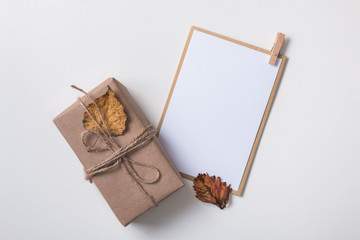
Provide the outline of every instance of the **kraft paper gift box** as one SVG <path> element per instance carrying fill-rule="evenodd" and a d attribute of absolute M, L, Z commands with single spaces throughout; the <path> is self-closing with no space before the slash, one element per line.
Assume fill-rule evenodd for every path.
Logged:
<path fill-rule="evenodd" d="M 120 222 L 125 226 L 149 209 L 179 189 L 184 186 L 183 182 L 177 170 L 171 162 L 158 140 L 154 135 L 148 143 L 125 155 L 135 163 L 127 167 L 121 162 L 115 167 L 100 174 L 96 175 L 91 179 L 97 187 Z M 114 152 L 109 150 L 88 152 L 86 148 L 83 144 L 81 136 L 84 131 L 83 120 L 85 109 L 78 100 L 55 118 L 54 123 L 73 150 L 86 170 L 102 162 Z M 129 93 L 126 87 L 112 77 L 103 82 L 89 93 L 93 100 L 105 94 L 109 86 L 114 92 L 116 97 L 123 106 L 125 114 L 127 115 L 126 128 L 123 134 L 112 138 L 120 147 L 125 146 L 141 133 L 144 128 L 150 124 Z M 145 180 L 152 179 L 159 170 L 159 179 L 153 183 L 145 183 L 137 179 L 137 176 Z M 87 107 L 92 101 L 84 95 L 81 99 Z"/>

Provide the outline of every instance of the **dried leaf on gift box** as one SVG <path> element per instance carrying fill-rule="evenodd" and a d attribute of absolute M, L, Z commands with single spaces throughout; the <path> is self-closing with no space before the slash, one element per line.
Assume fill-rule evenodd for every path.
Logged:
<path fill-rule="evenodd" d="M 227 186 L 226 182 L 221 182 L 221 178 L 219 177 L 211 176 L 211 177 L 207 174 L 198 174 L 198 175 L 194 180 L 194 185 L 193 187 L 196 192 L 196 196 L 199 200 L 204 202 L 211 203 L 217 206 L 221 209 L 225 208 L 229 200 L 229 195 L 232 190 L 230 186 L 231 185 Z"/>
<path fill-rule="evenodd" d="M 124 132 L 126 125 L 125 125 L 127 118 L 126 114 L 125 114 L 123 105 L 118 101 L 112 89 L 108 86 L 108 91 L 102 96 L 94 100 L 99 108 L 106 124 L 111 135 L 116 136 L 120 135 Z M 92 130 L 100 133 L 100 129 L 96 125 L 96 124 L 87 112 L 84 112 L 83 127 L 88 130 Z M 94 117 L 101 127 L 104 128 L 104 124 L 102 122 L 98 112 L 94 103 L 90 103 L 87 107 L 89 111 Z"/>

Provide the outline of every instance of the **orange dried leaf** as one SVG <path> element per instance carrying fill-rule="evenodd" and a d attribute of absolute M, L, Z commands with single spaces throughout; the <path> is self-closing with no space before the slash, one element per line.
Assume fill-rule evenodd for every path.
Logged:
<path fill-rule="evenodd" d="M 109 87 L 107 92 L 102 96 L 94 100 L 98 106 L 106 124 L 109 131 L 111 135 L 116 136 L 121 135 L 124 131 L 126 126 L 125 124 L 127 117 L 124 111 L 124 107 L 122 105 L 117 99 L 114 93 L 110 87 Z M 98 128 L 96 124 L 87 112 L 84 112 L 83 127 L 88 130 L 92 130 L 101 133 L 100 129 Z M 102 122 L 99 114 L 94 103 L 90 103 L 87 108 L 91 114 L 92 114 L 99 125 L 104 129 L 104 125 Z"/>
<path fill-rule="evenodd" d="M 193 187 L 196 192 L 196 196 L 199 200 L 204 202 L 211 203 L 218 206 L 221 209 L 225 208 L 229 200 L 229 195 L 232 189 L 231 190 L 231 185 L 227 186 L 226 182 L 221 182 L 221 178 L 219 177 L 211 176 L 211 177 L 207 174 L 198 174 L 198 175 L 194 180 L 194 185 Z"/>

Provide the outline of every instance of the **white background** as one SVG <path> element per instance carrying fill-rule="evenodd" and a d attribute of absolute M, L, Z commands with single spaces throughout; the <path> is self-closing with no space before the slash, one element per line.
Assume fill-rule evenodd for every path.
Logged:
<path fill-rule="evenodd" d="M 1 0 L 0 5 L 0 147 L 0 239 L 218 239 L 224 237 L 240 239 L 360 239 L 360 150 L 359 146 L 360 126 L 360 81 L 359 77 L 360 37 L 360 1 L 316 1 L 312 0 L 292 1 L 122 1 L 19 1 Z M 272 46 L 277 31 L 286 33 L 287 41 L 282 51 L 289 59 L 253 165 L 243 198 L 233 196 L 229 207 L 222 211 L 211 205 L 196 200 L 190 182 L 181 190 L 125 228 L 121 226 L 95 187 L 84 180 L 80 162 L 52 123 L 52 119 L 75 100 L 79 93 L 68 87 L 73 83 L 89 91 L 108 76 L 114 76 L 125 84 L 153 124 L 157 126 L 191 24 L 268 49 Z"/>

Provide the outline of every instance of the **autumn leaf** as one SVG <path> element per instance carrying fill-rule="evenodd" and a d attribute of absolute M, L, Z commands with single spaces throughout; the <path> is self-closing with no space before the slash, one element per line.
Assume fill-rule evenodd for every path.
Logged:
<path fill-rule="evenodd" d="M 224 209 L 229 200 L 229 195 L 232 189 L 231 190 L 231 185 L 227 186 L 226 182 L 221 182 L 221 178 L 219 177 L 211 176 L 211 177 L 207 174 L 198 174 L 198 175 L 194 180 L 194 185 L 193 187 L 196 192 L 196 196 L 199 200 L 204 202 L 211 203 L 218 206 L 220 209 Z"/>
<path fill-rule="evenodd" d="M 108 91 L 102 96 L 94 100 L 98 106 L 103 117 L 107 127 L 111 135 L 116 136 L 121 135 L 124 131 L 126 126 L 125 124 L 127 117 L 124 111 L 124 107 L 122 105 L 117 99 L 114 93 L 110 87 L 108 87 Z M 87 112 L 84 112 L 83 127 L 88 130 L 91 130 L 102 133 L 99 128 Z M 87 107 L 89 112 L 93 115 L 95 119 L 103 129 L 105 129 L 95 105 L 92 103 Z"/>

